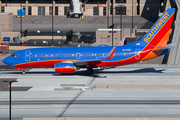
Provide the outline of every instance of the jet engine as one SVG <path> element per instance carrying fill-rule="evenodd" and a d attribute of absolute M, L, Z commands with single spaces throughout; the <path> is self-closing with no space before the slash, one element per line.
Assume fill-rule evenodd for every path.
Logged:
<path fill-rule="evenodd" d="M 74 73 L 76 70 L 76 68 L 73 63 L 69 63 L 61 62 L 62 63 L 57 63 L 54 65 L 55 69 L 55 72 L 58 73 Z"/>

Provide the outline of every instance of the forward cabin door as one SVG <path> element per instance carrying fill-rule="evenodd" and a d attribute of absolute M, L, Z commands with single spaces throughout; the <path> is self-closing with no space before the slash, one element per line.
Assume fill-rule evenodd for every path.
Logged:
<path fill-rule="evenodd" d="M 80 59 L 80 53 L 76 53 L 76 59 Z"/>
<path fill-rule="evenodd" d="M 25 51 L 25 61 L 30 61 L 31 60 L 31 56 L 29 55 L 31 55 L 29 50 L 27 51 Z"/>

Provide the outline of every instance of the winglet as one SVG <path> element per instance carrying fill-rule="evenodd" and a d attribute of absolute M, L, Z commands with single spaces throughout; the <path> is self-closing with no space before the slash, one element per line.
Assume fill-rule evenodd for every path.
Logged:
<path fill-rule="evenodd" d="M 123 46 L 124 44 L 125 38 L 127 37 L 124 37 L 118 44 L 117 46 Z"/>
<path fill-rule="evenodd" d="M 112 59 L 116 50 L 117 46 L 114 46 L 110 52 L 109 52 L 107 57 L 104 59 L 102 60 Z"/>

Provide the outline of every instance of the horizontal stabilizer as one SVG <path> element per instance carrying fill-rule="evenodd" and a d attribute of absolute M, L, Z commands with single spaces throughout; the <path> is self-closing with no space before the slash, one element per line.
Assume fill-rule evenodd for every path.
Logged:
<path fill-rule="evenodd" d="M 153 50 L 153 52 L 158 52 L 171 48 L 176 45 L 177 42 L 173 42 L 173 43 L 168 44 L 166 47 L 158 49 Z"/>

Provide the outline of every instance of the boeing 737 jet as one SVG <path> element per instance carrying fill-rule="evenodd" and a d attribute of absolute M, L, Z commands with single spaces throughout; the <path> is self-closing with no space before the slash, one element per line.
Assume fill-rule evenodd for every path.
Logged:
<path fill-rule="evenodd" d="M 169 46 L 172 46 L 167 44 L 174 16 L 175 10 L 174 8 L 168 8 L 164 13 L 157 21 L 143 38 L 135 42 L 125 45 L 121 42 L 116 46 L 112 46 L 102 45 L 95 47 L 55 47 L 35 48 L 22 50 L 15 52 L 10 56 L 4 59 L 3 62 L 11 66 L 15 67 L 16 70 L 22 70 L 25 75 L 25 68 L 54 68 L 56 73 L 73 73 L 81 68 L 87 68 L 86 74 L 91 75 L 93 72 L 93 68 L 104 67 L 111 67 L 120 66 L 124 65 L 131 64 L 147 60 L 160 56 L 167 54 L 170 49 Z"/>

